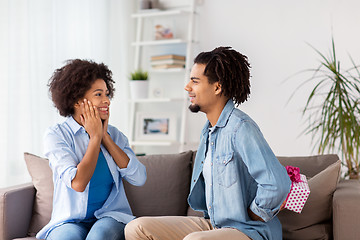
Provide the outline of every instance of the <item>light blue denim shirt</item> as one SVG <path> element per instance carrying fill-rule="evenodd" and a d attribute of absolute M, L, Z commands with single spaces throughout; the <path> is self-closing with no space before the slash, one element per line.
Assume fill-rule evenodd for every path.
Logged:
<path fill-rule="evenodd" d="M 71 188 L 71 183 L 77 172 L 77 166 L 85 154 L 89 141 L 89 137 L 84 128 L 80 125 L 70 116 L 66 121 L 49 128 L 45 134 L 44 141 L 44 146 L 45 156 L 49 159 L 49 163 L 53 173 L 54 192 L 53 201 L 53 208 L 50 222 L 35 236 L 43 240 L 54 227 L 70 221 L 82 221 L 86 216 L 89 191 L 89 183 L 84 192 L 77 192 Z M 105 157 L 114 181 L 114 184 L 108 198 L 102 208 L 94 212 L 95 218 L 111 217 L 120 222 L 127 223 L 134 219 L 123 187 L 122 178 L 134 185 L 139 186 L 144 184 L 146 180 L 146 171 L 145 166 L 138 161 L 133 151 L 130 149 L 127 138 L 115 127 L 108 125 L 108 132 L 115 143 L 127 154 L 130 159 L 127 167 L 121 169 L 117 166 L 112 157 L 102 144 L 101 149 Z"/>
<path fill-rule="evenodd" d="M 205 217 L 209 217 L 214 228 L 224 228 L 228 227 L 238 229 L 254 240 L 282 240 L 282 234 L 281 224 L 276 216 L 291 187 L 291 182 L 285 169 L 279 162 L 264 138 L 257 124 L 247 115 L 235 107 L 231 99 L 225 106 L 209 139 L 209 132 L 210 122 L 206 123 L 202 132 L 199 146 L 194 165 L 190 193 L 188 199 L 189 204 L 195 210 L 204 211 Z M 202 174 L 205 157 L 208 145 L 211 149 L 211 158 L 212 184 L 207 205 L 206 207 L 205 186 L 204 179 Z M 249 207 L 254 213 L 262 218 L 265 222 L 250 220 L 247 211 Z"/>

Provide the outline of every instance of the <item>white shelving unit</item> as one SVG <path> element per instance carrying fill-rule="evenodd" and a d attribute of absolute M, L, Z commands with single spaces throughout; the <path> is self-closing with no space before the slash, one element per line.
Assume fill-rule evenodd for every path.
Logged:
<path fill-rule="evenodd" d="M 159 45 L 174 44 L 183 43 L 187 43 L 187 42 L 181 39 L 170 39 L 168 40 L 160 40 L 152 41 L 136 42 L 132 43 L 133 46 L 144 46 Z"/>
<path fill-rule="evenodd" d="M 157 81 L 156 76 L 163 75 L 167 75 L 170 81 L 175 79 L 183 78 L 183 87 L 188 81 L 192 62 L 193 32 L 195 9 L 195 0 L 191 0 L 188 6 L 180 9 L 174 9 L 144 12 L 132 14 L 132 18 L 136 20 L 136 37 L 132 44 L 134 51 L 134 69 L 143 69 L 149 71 L 150 81 Z M 130 130 L 129 135 L 130 145 L 137 151 L 137 146 L 164 147 L 172 146 L 178 149 L 178 153 L 184 151 L 184 146 L 186 145 L 185 132 L 187 124 L 188 104 L 189 104 L 187 95 L 183 88 L 180 88 L 178 92 L 182 92 L 173 96 L 166 96 L 159 98 L 151 97 L 144 99 L 129 99 L 130 109 Z M 137 140 L 135 135 L 136 131 L 136 114 L 141 106 L 149 106 L 149 108 L 162 110 L 162 104 L 172 104 L 177 105 L 177 118 L 180 122 L 178 125 L 176 141 L 141 141 Z M 144 66 L 146 62 L 143 55 L 143 51 L 150 48 L 164 48 L 169 49 L 183 44 L 185 48 L 184 54 L 186 57 L 184 69 L 151 69 Z M 160 40 L 153 40 L 146 35 L 144 25 L 150 21 L 157 19 L 175 19 L 177 18 L 187 18 L 187 23 L 180 21 L 183 27 L 185 23 L 186 34 L 182 34 L 172 39 Z M 162 54 L 175 54 L 171 52 Z"/>
<path fill-rule="evenodd" d="M 128 101 L 131 103 L 154 103 L 165 102 L 169 102 L 182 101 L 185 99 L 181 98 L 148 98 L 144 99 L 133 99 Z"/>

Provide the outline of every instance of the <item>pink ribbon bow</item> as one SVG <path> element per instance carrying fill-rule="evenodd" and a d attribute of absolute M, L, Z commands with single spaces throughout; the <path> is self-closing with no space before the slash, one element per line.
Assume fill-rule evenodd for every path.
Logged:
<path fill-rule="evenodd" d="M 290 166 L 286 166 L 286 169 L 289 176 L 292 182 L 302 182 L 300 175 L 300 169 L 297 167 Z"/>

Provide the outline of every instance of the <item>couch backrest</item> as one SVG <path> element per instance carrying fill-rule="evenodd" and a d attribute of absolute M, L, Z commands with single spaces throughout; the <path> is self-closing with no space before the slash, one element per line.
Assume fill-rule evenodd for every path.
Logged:
<path fill-rule="evenodd" d="M 142 186 L 139 187 L 131 185 L 125 181 L 124 182 L 125 189 L 132 211 L 135 216 L 146 216 L 187 215 L 188 204 L 187 203 L 187 198 L 189 191 L 191 175 L 191 162 L 193 154 L 192 150 L 178 154 L 147 155 L 138 157 L 139 161 L 146 166 L 147 178 L 146 183 Z"/>
<path fill-rule="evenodd" d="M 196 152 L 189 151 L 180 154 L 150 155 L 137 158 L 146 166 L 147 174 L 147 180 L 144 186 L 139 187 L 133 186 L 124 181 L 125 190 L 131 207 L 135 216 L 187 215 L 190 211 L 192 215 L 200 215 L 188 210 L 187 198 L 189 191 L 192 169 L 192 161 Z M 299 167 L 301 172 L 310 178 L 309 183 L 311 192 L 308 201 L 301 214 L 294 213 L 286 210 L 282 211 L 279 215 L 280 220 L 283 224 L 284 239 L 315 239 L 313 238 L 304 238 L 304 236 L 320 236 L 316 239 L 330 239 L 332 230 L 331 223 L 332 197 L 339 176 L 340 166 L 337 155 L 322 155 L 320 156 L 298 157 L 278 157 L 279 161 L 285 166 L 290 165 Z M 25 153 L 25 157 L 30 175 L 32 176 L 34 185 L 37 190 L 34 206 L 38 206 L 34 213 L 31 225 L 29 231 L 29 235 L 32 236 L 50 219 L 52 196 L 52 189 L 51 172 L 47 160 L 31 154 Z"/>

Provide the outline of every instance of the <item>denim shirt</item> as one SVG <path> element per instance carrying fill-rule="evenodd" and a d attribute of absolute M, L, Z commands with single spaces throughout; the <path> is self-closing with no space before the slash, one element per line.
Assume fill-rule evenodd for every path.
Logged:
<path fill-rule="evenodd" d="M 85 154 L 89 141 L 89 137 L 84 128 L 80 125 L 70 116 L 66 121 L 49 128 L 45 134 L 44 141 L 44 146 L 45 156 L 49 159 L 49 163 L 53 173 L 54 192 L 53 199 L 53 208 L 50 222 L 38 233 L 36 237 L 44 239 L 53 228 L 67 222 L 77 222 L 85 219 L 87 210 L 89 190 L 89 183 L 84 192 L 77 192 L 71 188 L 71 183 L 77 172 L 77 166 L 80 162 Z M 145 166 L 138 161 L 134 153 L 129 146 L 127 138 L 115 127 L 108 125 L 108 133 L 116 144 L 126 153 L 130 160 L 126 168 L 119 168 L 114 161 L 112 157 L 103 145 L 100 145 L 112 176 L 114 183 L 109 196 L 102 207 L 93 213 L 97 219 L 104 217 L 111 217 L 120 222 L 127 223 L 134 218 L 131 211 L 130 206 L 126 197 L 122 180 L 123 179 L 134 185 L 139 186 L 144 184 L 146 180 L 146 171 Z"/>
<path fill-rule="evenodd" d="M 201 135 L 200 144 L 197 152 L 193 170 L 190 193 L 188 199 L 189 205 L 195 210 L 204 212 L 205 217 L 209 217 L 214 228 L 234 228 L 238 229 L 254 240 L 282 240 L 282 234 L 281 224 L 276 216 L 291 187 L 291 182 L 286 170 L 279 162 L 264 138 L 257 124 L 247 115 L 234 107 L 232 100 L 228 100 L 209 139 L 209 120 L 205 125 Z M 204 179 L 202 174 L 205 157 L 208 145 L 211 149 L 212 183 L 208 201 L 208 206 L 206 206 L 205 187 Z M 247 212 L 248 207 L 257 215 L 262 218 L 265 222 L 251 220 Z"/>

